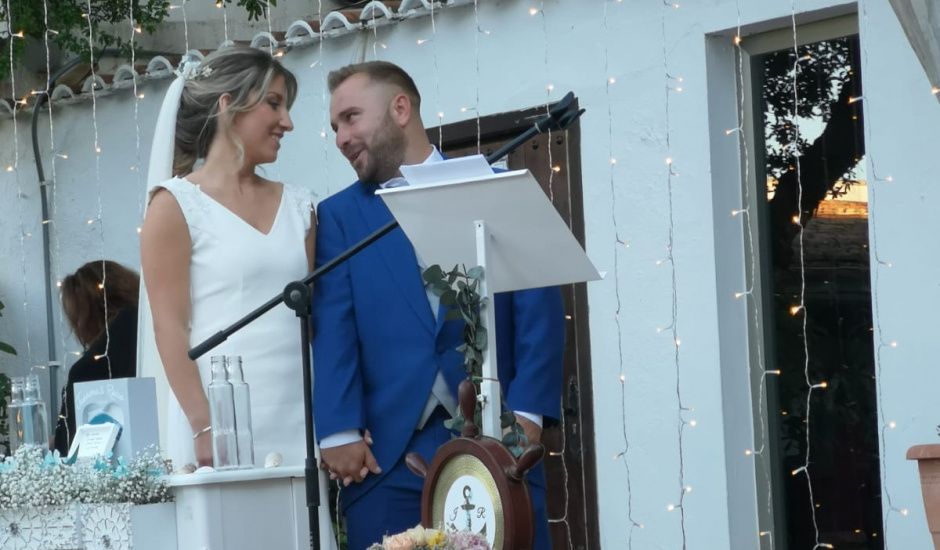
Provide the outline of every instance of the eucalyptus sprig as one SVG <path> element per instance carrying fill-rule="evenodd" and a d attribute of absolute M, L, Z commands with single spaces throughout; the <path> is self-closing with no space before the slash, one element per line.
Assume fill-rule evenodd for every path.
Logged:
<path fill-rule="evenodd" d="M 422 276 L 428 288 L 440 299 L 440 303 L 447 308 L 445 321 L 462 319 L 464 323 L 462 344 L 455 349 L 464 355 L 464 367 L 468 377 L 473 383 L 479 395 L 482 378 L 483 357 L 489 342 L 487 330 L 483 325 L 481 317 L 482 308 L 489 306 L 490 299 L 480 295 L 479 288 L 484 276 L 484 269 L 478 265 L 467 270 L 465 266 L 455 266 L 449 271 L 445 271 L 438 265 L 432 265 L 423 272 Z M 515 414 L 506 407 L 505 399 L 501 399 L 502 409 L 500 415 L 501 426 L 504 431 L 502 442 L 516 458 L 520 456 L 528 444 L 523 428 L 516 420 Z M 459 409 L 455 418 L 445 422 L 448 429 L 459 433 L 465 421 Z M 482 425 L 482 404 L 477 400 L 475 412 L 475 424 Z"/>

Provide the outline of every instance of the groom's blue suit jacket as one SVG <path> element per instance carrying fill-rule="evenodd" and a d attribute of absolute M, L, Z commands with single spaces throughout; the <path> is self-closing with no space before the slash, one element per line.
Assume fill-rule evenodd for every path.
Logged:
<path fill-rule="evenodd" d="M 462 342 L 463 320 L 446 321 L 444 306 L 436 317 L 432 314 L 414 249 L 402 230 L 397 228 L 319 279 L 314 286 L 313 311 L 314 334 L 313 351 L 315 425 L 318 439 L 349 429 L 369 429 L 373 438 L 372 452 L 385 472 L 400 459 L 419 421 L 439 368 L 453 392 L 464 377 L 463 356 L 455 350 Z M 559 418 L 564 342 L 564 320 L 560 289 L 553 287 L 496 294 L 497 351 L 499 379 L 509 409 L 544 415 L 547 422 Z M 376 186 L 356 183 L 319 203 L 316 266 L 322 265 L 394 218 L 376 192 Z M 371 475 L 361 484 L 355 484 L 343 491 L 363 494 L 381 477 Z"/>

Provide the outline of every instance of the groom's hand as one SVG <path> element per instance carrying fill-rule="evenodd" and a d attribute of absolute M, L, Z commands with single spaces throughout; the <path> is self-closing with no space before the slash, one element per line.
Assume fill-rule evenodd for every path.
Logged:
<path fill-rule="evenodd" d="M 356 442 L 331 448 L 321 449 L 321 456 L 322 460 L 330 471 L 331 479 L 337 479 L 342 480 L 343 485 L 347 486 L 354 481 L 361 482 L 369 473 L 378 474 L 382 471 L 370 450 L 366 440 L 361 440 Z"/>

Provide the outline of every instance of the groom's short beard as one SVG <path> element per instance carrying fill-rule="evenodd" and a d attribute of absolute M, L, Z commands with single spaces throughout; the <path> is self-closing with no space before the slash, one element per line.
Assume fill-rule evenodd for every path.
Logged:
<path fill-rule="evenodd" d="M 406 139 L 403 130 L 394 124 L 387 112 L 384 119 L 368 146 L 368 162 L 361 173 L 357 174 L 362 183 L 378 185 L 396 176 L 404 160 L 406 145 Z"/>

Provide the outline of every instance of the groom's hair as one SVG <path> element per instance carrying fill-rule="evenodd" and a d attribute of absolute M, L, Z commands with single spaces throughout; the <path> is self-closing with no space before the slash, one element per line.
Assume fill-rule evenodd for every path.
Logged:
<path fill-rule="evenodd" d="M 385 61 L 370 61 L 345 66 L 330 72 L 328 76 L 328 88 L 331 94 L 345 81 L 352 76 L 358 74 L 365 74 L 373 81 L 390 84 L 398 88 L 408 96 L 415 110 L 420 111 L 421 97 L 416 85 L 410 75 L 399 66 Z"/>

